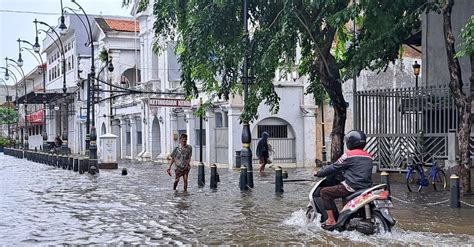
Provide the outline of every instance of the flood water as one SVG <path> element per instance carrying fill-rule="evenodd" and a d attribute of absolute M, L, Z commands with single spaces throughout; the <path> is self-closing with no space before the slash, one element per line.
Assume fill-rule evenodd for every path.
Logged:
<path fill-rule="evenodd" d="M 191 169 L 189 193 L 184 194 L 180 183 L 178 192 L 172 191 L 172 178 L 164 173 L 167 166 L 151 163 L 125 163 L 118 166 L 128 168 L 129 175 L 123 177 L 120 170 L 101 170 L 99 175 L 93 176 L 18 159 L 0 154 L 0 245 L 13 245 L 110 244 L 169 244 L 214 245 L 218 244 L 261 245 L 289 244 L 302 245 L 324 244 L 329 245 L 447 245 L 472 245 L 474 241 L 474 208 L 467 206 L 460 209 L 449 209 L 449 192 L 436 192 L 429 189 L 421 193 L 409 193 L 403 184 L 392 184 L 392 193 L 396 198 L 392 212 L 397 224 L 391 233 L 368 236 L 355 232 L 329 232 L 322 230 L 317 223 L 306 223 L 304 212 L 312 182 L 301 182 L 285 183 L 285 192 L 280 197 L 274 194 L 274 175 L 269 168 L 266 177 L 254 176 L 255 189 L 251 192 L 241 193 L 238 186 L 239 174 L 233 170 L 219 169 L 220 182 L 216 191 L 211 190 L 208 185 L 201 189 L 197 187 L 197 168 Z M 310 178 L 311 169 L 289 169 L 290 179 Z M 461 198 L 467 202 L 474 205 L 472 198 Z M 206 167 L 206 182 L 209 182 L 209 171 Z"/>

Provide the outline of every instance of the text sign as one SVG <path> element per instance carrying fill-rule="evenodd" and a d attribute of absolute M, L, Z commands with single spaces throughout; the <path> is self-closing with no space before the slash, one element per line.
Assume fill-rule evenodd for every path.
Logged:
<path fill-rule="evenodd" d="M 184 99 L 178 99 L 160 98 L 157 98 L 153 99 L 149 99 L 149 106 L 153 106 L 170 107 L 191 107 L 191 102 Z"/>

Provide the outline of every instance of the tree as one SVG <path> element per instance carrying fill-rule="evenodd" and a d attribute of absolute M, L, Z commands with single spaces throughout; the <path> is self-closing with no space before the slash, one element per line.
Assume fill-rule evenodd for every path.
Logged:
<path fill-rule="evenodd" d="M 460 156 L 460 162 L 456 169 L 461 178 L 461 187 L 464 193 L 471 193 L 470 179 L 470 170 L 471 164 L 469 143 L 470 141 L 471 119 L 471 112 L 472 92 L 474 92 L 474 17 L 471 18 L 463 29 L 461 35 L 465 39 L 461 47 L 461 51 L 456 54 L 455 47 L 455 38 L 453 34 L 451 22 L 452 10 L 454 4 L 454 0 L 447 0 L 442 8 L 443 18 L 443 28 L 449 73 L 450 79 L 449 86 L 454 98 L 460 117 L 458 129 L 458 141 Z M 470 57 L 471 67 L 470 88 L 471 96 L 466 95 L 463 91 L 463 85 L 461 68 L 457 57 L 467 55 Z"/>
<path fill-rule="evenodd" d="M 8 108 L 4 108 L 0 107 L 0 124 L 12 124 L 16 123 L 18 119 L 17 112 L 13 109 Z"/>
<path fill-rule="evenodd" d="M 257 109 L 261 103 L 267 104 L 273 113 L 279 110 L 279 98 L 272 83 L 277 70 L 292 71 L 296 66 L 301 75 L 308 76 L 310 83 L 306 92 L 313 94 L 316 103 L 321 102 L 327 93 L 334 106 L 334 116 L 332 133 L 331 160 L 335 160 L 342 154 L 346 115 L 346 103 L 343 96 L 341 82 L 364 69 L 382 70 L 398 57 L 399 50 L 404 40 L 410 36 L 412 31 L 419 23 L 419 15 L 427 6 L 427 0 L 382 1 L 374 0 L 358 1 L 356 5 L 349 0 L 280 0 L 270 1 L 256 0 L 248 1 L 251 30 L 249 51 L 247 48 L 242 28 L 243 18 L 243 1 L 203 0 L 156 0 L 153 7 L 153 13 L 156 19 L 153 27 L 158 40 L 175 40 L 182 72 L 182 83 L 188 97 L 197 97 L 199 91 L 213 93 L 226 99 L 243 91 L 239 82 L 243 58 L 246 52 L 250 53 L 250 73 L 254 77 L 241 119 L 243 123 L 258 118 Z M 360 36 L 345 50 L 345 44 L 352 39 L 346 27 L 350 19 L 356 20 Z M 301 48 L 301 61 L 294 61 L 297 47 Z M 140 4 L 141 11 L 148 2 L 142 0 Z M 130 0 L 122 0 L 126 5 Z"/>

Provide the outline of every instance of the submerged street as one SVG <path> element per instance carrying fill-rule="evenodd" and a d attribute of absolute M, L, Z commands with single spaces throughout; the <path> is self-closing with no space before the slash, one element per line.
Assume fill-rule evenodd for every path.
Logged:
<path fill-rule="evenodd" d="M 98 176 L 92 176 L 11 157 L 0 154 L 0 245 L 112 244 L 272 244 L 324 244 L 337 245 L 346 244 L 375 245 L 386 244 L 457 245 L 472 244 L 474 240 L 474 208 L 450 209 L 448 204 L 449 192 L 437 192 L 427 189 L 420 193 L 408 193 L 404 184 L 392 184 L 392 193 L 395 198 L 392 213 L 397 223 L 392 233 L 372 236 L 366 236 L 356 232 L 326 232 L 316 223 L 306 224 L 304 212 L 312 182 L 301 182 L 285 183 L 285 193 L 278 197 L 274 192 L 274 173 L 268 168 L 266 177 L 255 176 L 255 188 L 252 192 L 241 193 L 238 187 L 238 172 L 226 169 L 219 169 L 220 182 L 215 192 L 208 188 L 209 171 L 206 167 L 206 187 L 199 189 L 197 185 L 197 168 L 191 169 L 189 194 L 183 194 L 181 182 L 177 193 L 172 190 L 172 179 L 165 172 L 167 166 L 151 163 L 137 162 L 119 165 L 119 170 L 102 170 Z M 309 179 L 310 169 L 289 169 L 290 179 Z M 129 175 L 123 177 L 120 170 L 123 166 L 128 169 Z M 472 198 L 462 199 L 472 204 Z"/>

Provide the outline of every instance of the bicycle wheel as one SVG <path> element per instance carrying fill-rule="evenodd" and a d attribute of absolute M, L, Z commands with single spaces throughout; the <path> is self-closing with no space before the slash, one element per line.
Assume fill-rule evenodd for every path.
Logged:
<path fill-rule="evenodd" d="M 418 180 L 417 178 L 418 176 L 416 171 L 410 171 L 412 172 L 408 172 L 406 179 L 406 184 L 409 191 L 410 192 L 419 192 L 421 189 L 422 187 L 419 183 L 418 185 Z"/>
<path fill-rule="evenodd" d="M 432 180 L 431 182 L 433 186 L 434 190 L 445 190 L 447 186 L 447 178 L 443 170 L 438 170 L 437 174 L 436 175 L 434 180 L 433 181 L 431 177 L 430 179 Z"/>

